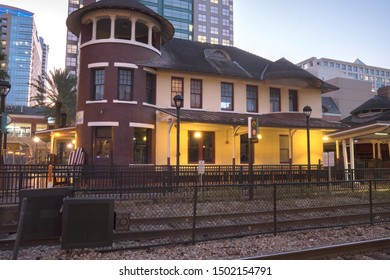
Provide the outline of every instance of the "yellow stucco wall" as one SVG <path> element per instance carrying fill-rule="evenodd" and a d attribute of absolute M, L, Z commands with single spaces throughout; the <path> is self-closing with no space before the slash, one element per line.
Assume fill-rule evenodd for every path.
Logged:
<path fill-rule="evenodd" d="M 288 103 L 288 89 L 298 89 L 298 102 L 299 110 L 296 114 L 301 114 L 304 106 L 309 105 L 313 108 L 312 117 L 321 118 L 322 114 L 321 95 L 320 91 L 315 89 L 297 88 L 275 84 L 266 84 L 257 81 L 227 78 L 223 77 L 213 77 L 191 74 L 159 71 L 157 77 L 157 104 L 163 108 L 171 108 L 171 77 L 177 77 L 184 78 L 184 109 L 190 109 L 190 79 L 201 79 L 203 83 L 203 111 L 221 112 L 220 105 L 220 88 L 221 82 L 234 83 L 234 113 L 246 113 L 246 85 L 257 85 L 259 90 L 259 114 L 270 114 L 269 93 L 269 87 L 275 87 L 281 88 L 281 98 L 282 112 L 289 112 Z M 215 165 L 231 165 L 233 161 L 233 155 L 235 151 L 236 164 L 240 164 L 240 136 L 233 137 L 233 126 L 181 122 L 180 137 L 180 164 L 184 165 L 188 164 L 188 131 L 215 131 Z M 279 135 L 291 135 L 292 147 L 292 164 L 307 164 L 307 146 L 306 129 L 293 130 L 280 128 L 259 128 L 263 138 L 254 146 L 255 156 L 255 164 L 280 164 Z M 169 135 L 167 122 L 169 115 L 160 120 L 158 115 L 156 127 L 156 164 L 166 164 L 168 155 L 168 137 L 170 142 L 170 159 L 173 166 L 176 162 L 176 125 L 174 124 Z M 316 164 L 322 158 L 323 148 L 323 131 L 312 129 L 310 134 L 311 156 L 311 164 Z M 238 134 L 247 134 L 247 126 L 239 129 Z"/>

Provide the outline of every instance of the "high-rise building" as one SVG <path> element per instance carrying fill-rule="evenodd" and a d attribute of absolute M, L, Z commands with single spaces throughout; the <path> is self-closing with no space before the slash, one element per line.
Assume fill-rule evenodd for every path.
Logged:
<path fill-rule="evenodd" d="M 139 2 L 145 5 L 149 8 L 168 19 L 173 25 L 175 29 L 174 37 L 184 39 L 222 45 L 233 46 L 233 0 L 139 0 Z M 67 38 L 66 70 L 74 74 L 77 74 L 78 60 L 78 39 L 75 35 L 68 31 Z M 68 0 L 68 14 L 86 5 L 96 2 L 96 0 Z"/>
<path fill-rule="evenodd" d="M 7 70 L 12 86 L 11 90 L 7 97 L 7 105 L 23 106 L 27 106 L 31 105 L 30 100 L 35 94 L 36 90 L 30 85 L 34 80 L 45 74 L 47 62 L 47 57 L 49 48 L 44 43 L 43 39 L 38 37 L 38 33 L 33 18 L 34 13 L 14 7 L 4 5 L 0 5 L 0 16 L 1 44 L 2 51 L 7 55 Z"/>
<path fill-rule="evenodd" d="M 388 69 L 381 67 L 367 65 L 357 58 L 354 62 L 349 62 L 327 58 L 321 58 L 311 57 L 297 64 L 299 66 L 312 74 L 325 81 L 336 78 L 344 78 L 370 82 L 372 86 L 372 91 L 376 92 L 379 88 L 390 85 L 390 69 Z"/>

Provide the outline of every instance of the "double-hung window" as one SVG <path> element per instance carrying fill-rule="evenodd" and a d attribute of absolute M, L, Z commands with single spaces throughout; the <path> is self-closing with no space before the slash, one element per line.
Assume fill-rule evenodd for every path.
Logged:
<path fill-rule="evenodd" d="M 118 89 L 118 99 L 120 100 L 131 101 L 132 99 L 132 70 L 130 69 L 124 69 L 120 68 L 119 70 Z"/>
<path fill-rule="evenodd" d="M 180 95 L 184 97 L 184 79 L 182 78 L 176 77 L 172 77 L 171 82 L 171 106 L 174 107 L 175 107 L 174 98 L 176 95 Z"/>
<path fill-rule="evenodd" d="M 234 99 L 233 84 L 231 83 L 221 83 L 221 109 L 224 110 L 228 111 L 232 111 L 234 110 L 233 105 Z"/>
<path fill-rule="evenodd" d="M 270 88 L 270 111 L 273 112 L 280 112 L 281 110 L 281 92 L 280 88 Z"/>
<path fill-rule="evenodd" d="M 191 108 L 198 108 L 198 109 L 202 108 L 202 80 L 192 79 L 191 82 L 191 101 L 190 99 L 191 104 Z"/>
<path fill-rule="evenodd" d="M 94 72 L 94 79 L 93 96 L 93 100 L 102 100 L 104 99 L 104 95 L 105 77 L 105 70 L 103 69 L 95 69 Z"/>
<path fill-rule="evenodd" d="M 247 85 L 246 87 L 247 105 L 247 112 L 258 112 L 258 87 L 256 86 Z"/>

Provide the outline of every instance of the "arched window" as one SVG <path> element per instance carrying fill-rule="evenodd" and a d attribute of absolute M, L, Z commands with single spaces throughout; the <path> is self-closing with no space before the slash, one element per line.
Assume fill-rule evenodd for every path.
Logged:
<path fill-rule="evenodd" d="M 127 19 L 119 18 L 117 18 L 115 24 L 115 38 L 119 39 L 130 40 L 131 38 L 131 21 Z"/>

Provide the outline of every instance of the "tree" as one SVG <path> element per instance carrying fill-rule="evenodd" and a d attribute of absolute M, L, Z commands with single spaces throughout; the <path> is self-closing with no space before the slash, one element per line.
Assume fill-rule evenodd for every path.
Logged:
<path fill-rule="evenodd" d="M 55 69 L 49 72 L 45 79 L 39 76 L 39 78 L 33 81 L 32 85 L 36 90 L 36 94 L 30 100 L 31 102 L 35 102 L 36 106 L 44 107 L 44 113 L 46 116 L 55 118 L 56 127 L 59 127 L 62 122 L 61 117 L 65 113 L 67 117 L 66 124 L 75 124 L 76 111 L 77 77 L 61 69 Z"/>
<path fill-rule="evenodd" d="M 6 55 L 0 47 L 0 79 L 3 80 L 8 80 L 9 78 L 9 76 L 6 69 L 7 61 L 7 57 Z"/>

